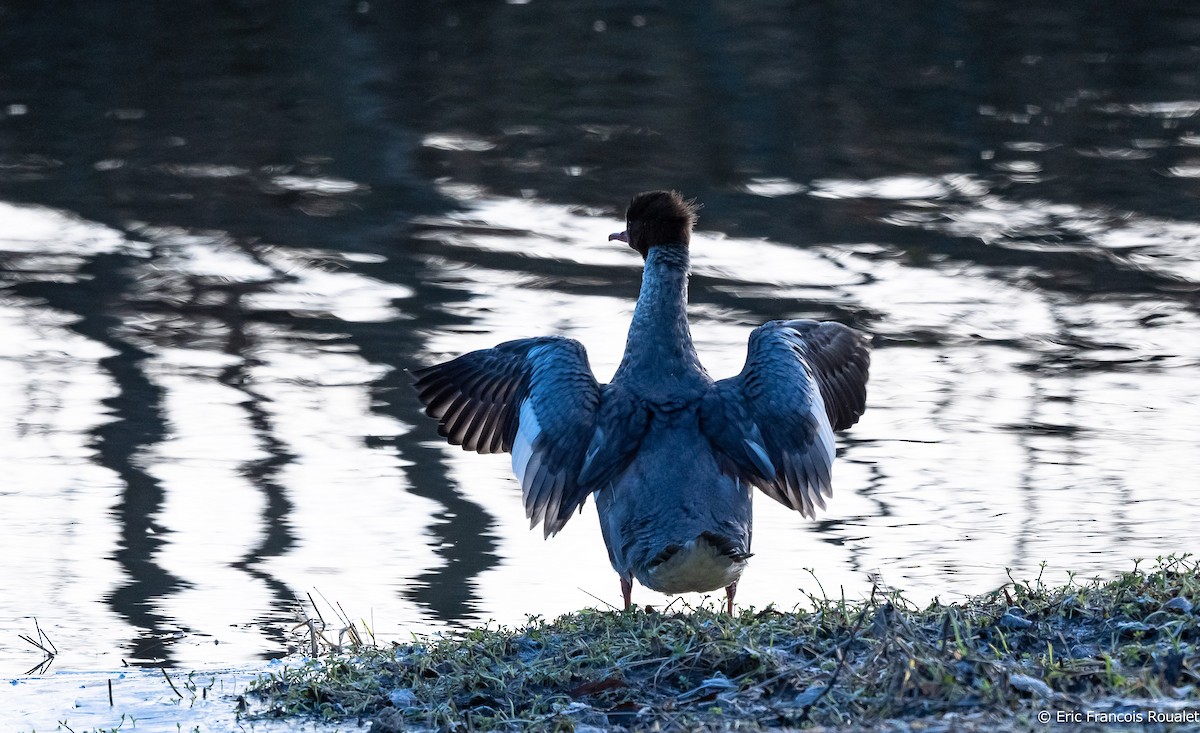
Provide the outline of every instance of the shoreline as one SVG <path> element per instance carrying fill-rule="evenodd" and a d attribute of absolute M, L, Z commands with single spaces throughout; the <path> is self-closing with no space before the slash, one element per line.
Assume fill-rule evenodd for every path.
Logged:
<path fill-rule="evenodd" d="M 798 730 L 894 732 L 1200 730 L 1200 564 L 1191 555 L 1140 563 L 1111 581 L 1072 579 L 1063 586 L 1047 587 L 1039 580 L 1016 582 L 963 602 L 912 605 L 899 591 L 876 590 L 861 600 L 811 596 L 808 606 L 789 610 L 743 608 L 730 617 L 710 604 L 624 611 L 585 609 L 548 620 L 532 616 L 522 627 L 483 626 L 395 643 L 375 643 L 367 631 L 343 629 L 341 650 L 308 628 L 304 643 L 317 643 L 318 657 L 293 657 L 253 666 L 192 671 L 132 668 L 110 671 L 70 671 L 5 679 L 6 703 L 0 714 L 5 730 L 97 732 L 140 730 L 356 731 L 572 730 L 587 733 L 633 730 L 768 731 Z"/>
<path fill-rule="evenodd" d="M 1200 730 L 1200 607 L 1200 580 L 1195 559 L 1171 556 L 1106 582 L 1073 578 L 1062 587 L 1045 587 L 1039 580 L 1016 582 L 969 601 L 916 607 L 899 592 L 876 590 L 862 601 L 812 597 L 811 609 L 742 609 L 730 617 L 707 605 L 681 610 L 581 611 L 547 621 L 535 617 L 519 629 L 487 626 L 408 644 L 370 645 L 269 673 L 251 687 L 265 717 L 278 720 L 318 720 L 353 725 L 371 720 L 373 731 L 414 730 L 751 730 L 773 731 L 800 728 L 862 730 L 1102 730 L 1138 729 Z"/>

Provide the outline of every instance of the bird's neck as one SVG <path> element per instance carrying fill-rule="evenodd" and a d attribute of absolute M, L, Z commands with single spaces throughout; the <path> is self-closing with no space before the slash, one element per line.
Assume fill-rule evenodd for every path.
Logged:
<path fill-rule="evenodd" d="M 681 379 L 703 373 L 694 347 L 686 313 L 689 266 L 688 249 L 684 246 L 658 246 L 650 249 L 645 261 L 641 289 L 629 330 L 625 352 L 616 376 L 637 374 L 644 382 L 654 384 L 678 384 Z"/>

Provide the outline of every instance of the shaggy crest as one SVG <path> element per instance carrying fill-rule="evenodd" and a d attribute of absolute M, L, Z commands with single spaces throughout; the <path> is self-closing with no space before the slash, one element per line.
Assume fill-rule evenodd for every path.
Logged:
<path fill-rule="evenodd" d="M 628 243 L 630 247 L 646 257 L 651 247 L 670 245 L 689 246 L 692 227 L 696 222 L 698 205 L 693 201 L 686 201 L 677 191 L 651 191 L 638 194 L 632 200 L 626 212 L 627 230 L 612 237 Z"/>

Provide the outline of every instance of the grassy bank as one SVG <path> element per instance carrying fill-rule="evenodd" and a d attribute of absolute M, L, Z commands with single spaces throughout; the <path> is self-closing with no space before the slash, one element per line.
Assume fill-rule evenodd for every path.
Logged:
<path fill-rule="evenodd" d="M 967 602 L 918 608 L 897 593 L 879 591 L 862 601 L 816 597 L 808 609 L 743 611 L 731 618 L 708 607 L 667 612 L 586 610 L 551 621 L 532 619 L 524 629 L 482 628 L 417 644 L 364 646 L 263 677 L 255 688 L 268 716 L 309 716 L 374 721 L 374 730 L 582 730 L 637 729 L 769 730 L 812 726 L 920 730 L 1042 729 L 1065 726 L 1112 730 L 1159 725 L 1200 729 L 1200 720 L 1174 725 L 1200 709 L 1200 607 L 1198 563 L 1189 557 L 1160 559 L 1151 569 L 1138 567 L 1109 582 L 1073 580 L 1063 587 L 1047 588 L 1038 581 L 1019 582 Z"/>

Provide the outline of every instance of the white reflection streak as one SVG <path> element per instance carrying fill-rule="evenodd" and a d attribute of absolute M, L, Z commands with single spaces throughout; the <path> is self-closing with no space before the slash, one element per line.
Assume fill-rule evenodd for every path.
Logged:
<path fill-rule="evenodd" d="M 382 281 L 342 269 L 336 261 L 329 260 L 322 262 L 313 257 L 280 249 L 273 249 L 262 252 L 262 257 L 288 277 L 274 285 L 270 290 L 248 295 L 244 301 L 246 307 L 255 310 L 277 310 L 320 315 L 327 314 L 347 322 L 380 322 L 398 319 L 403 315 L 392 305 L 393 301 L 411 297 L 413 292 L 406 287 Z"/>
<path fill-rule="evenodd" d="M 988 190 L 986 184 L 970 175 L 948 175 L 934 178 L 914 176 L 859 180 L 830 180 L 814 182 L 811 196 L 830 198 L 873 198 L 924 203 L 938 201 L 936 209 L 899 210 L 885 220 L 899 226 L 916 226 L 960 236 L 977 238 L 982 242 L 1015 249 L 1033 249 L 1051 251 L 1080 251 L 1103 255 L 1124 266 L 1152 272 L 1168 278 L 1200 283 L 1200 224 L 1152 217 L 1138 213 L 1040 200 L 1011 200 Z M 1172 110 L 1175 103 L 1169 103 L 1161 109 Z M 1173 175 L 1187 175 L 1187 171 L 1172 171 Z"/>
<path fill-rule="evenodd" d="M 367 436 L 395 436 L 407 432 L 410 427 L 373 412 L 371 384 L 383 375 L 383 368 L 366 362 L 357 354 L 326 351 L 309 342 L 283 342 L 262 347 L 256 355 L 261 362 L 250 374 L 283 448 L 294 457 L 279 470 L 278 480 L 287 487 L 293 508 L 288 518 L 298 543 L 286 556 L 270 559 L 263 567 L 301 595 L 315 589 L 358 619 L 374 617 L 379 631 L 391 634 L 401 627 L 421 628 L 423 612 L 404 596 L 413 578 L 441 562 L 434 553 L 428 528 L 439 505 L 409 493 L 403 469 L 409 464 L 391 448 L 367 446 Z"/>
<path fill-rule="evenodd" d="M 118 547 L 118 529 L 109 516 L 120 492 L 120 478 L 99 464 L 91 433 L 112 419 L 102 401 L 116 394 L 116 386 L 99 361 L 114 354 L 112 350 L 69 329 L 76 316 L 0 290 L 0 388 L 7 397 L 0 401 L 0 499 L 3 503 L 3 529 L 0 533 L 0 625 L 12 635 L 30 632 L 35 615 L 60 649 L 59 665 L 93 664 L 98 656 L 115 658 L 125 640 L 123 623 L 104 601 L 123 580 L 111 557 Z M 90 253 L 137 249 L 111 229 L 44 208 L 0 203 L 0 255 L 13 279 L 49 279 L 67 283 L 77 278 L 74 268 Z M 26 663 L 29 655 L 14 642 L 12 649 L 0 651 L 10 670 Z"/>
<path fill-rule="evenodd" d="M 274 600 L 261 581 L 232 566 L 247 557 L 261 543 L 264 496 L 243 474 L 243 467 L 266 456 L 242 406 L 247 394 L 218 382 L 210 351 L 190 353 L 183 349 L 164 349 L 145 365 L 147 374 L 162 390 L 162 409 L 168 436 L 145 452 L 147 472 L 158 480 L 165 497 L 156 520 L 170 532 L 155 559 L 165 571 L 183 580 L 183 588 L 159 600 L 159 609 L 183 629 L 224 643 L 235 642 L 238 648 L 270 651 L 258 630 L 239 628 L 249 619 L 268 617 Z M 182 655 L 192 662 L 219 662 L 226 653 L 214 644 L 196 644 Z"/>

